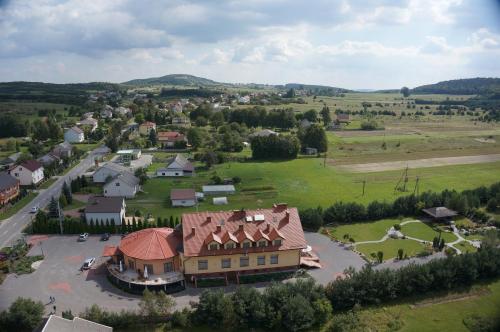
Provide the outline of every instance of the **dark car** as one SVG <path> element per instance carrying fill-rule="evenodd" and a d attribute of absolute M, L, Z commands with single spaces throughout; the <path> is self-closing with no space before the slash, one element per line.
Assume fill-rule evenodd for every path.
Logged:
<path fill-rule="evenodd" d="M 109 233 L 104 233 L 101 237 L 101 241 L 108 241 L 110 237 Z"/>

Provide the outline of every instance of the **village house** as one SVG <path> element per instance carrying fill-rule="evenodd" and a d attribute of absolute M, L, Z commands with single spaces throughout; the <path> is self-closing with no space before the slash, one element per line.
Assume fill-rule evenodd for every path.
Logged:
<path fill-rule="evenodd" d="M 97 169 L 93 174 L 93 182 L 96 183 L 104 183 L 111 178 L 112 178 L 120 174 L 127 173 L 131 173 L 129 169 L 125 167 L 118 164 L 112 162 L 108 162 L 102 166 Z"/>
<path fill-rule="evenodd" d="M 0 165 L 5 169 L 11 168 L 17 161 L 22 154 L 21 152 L 17 152 L 0 161 Z"/>
<path fill-rule="evenodd" d="M 165 168 L 161 168 L 156 171 L 157 176 L 175 177 L 186 176 L 193 176 L 195 173 L 193 164 L 187 160 L 184 156 L 178 154 L 174 157 L 172 157 L 167 160 L 167 164 Z"/>
<path fill-rule="evenodd" d="M 140 182 L 138 178 L 132 174 L 128 172 L 124 172 L 114 176 L 104 184 L 103 189 L 103 193 L 105 197 L 120 197 L 133 198 L 140 189 Z"/>
<path fill-rule="evenodd" d="M 139 125 L 139 133 L 146 136 L 150 134 L 151 130 L 155 130 L 156 132 L 156 125 L 154 122 L 146 121 Z"/>
<path fill-rule="evenodd" d="M 98 126 L 98 122 L 96 119 L 92 118 L 87 118 L 83 120 L 81 120 L 78 124 L 78 125 L 84 128 L 88 128 L 90 132 L 94 132 L 97 128 Z"/>
<path fill-rule="evenodd" d="M 55 146 L 51 152 L 51 154 L 60 158 L 70 158 L 72 155 L 73 146 L 69 143 L 65 141 Z"/>
<path fill-rule="evenodd" d="M 123 197 L 108 197 L 96 196 L 90 198 L 86 206 L 84 211 L 85 219 L 88 224 L 92 221 L 94 224 L 97 222 L 106 224 L 107 220 L 111 225 L 114 222 L 115 225 L 121 225 L 122 220 L 125 216 L 126 206 L 125 201 Z"/>
<path fill-rule="evenodd" d="M 112 111 L 116 114 L 120 116 L 125 116 L 131 113 L 131 110 L 128 108 L 121 106 L 116 108 Z"/>
<path fill-rule="evenodd" d="M 78 143 L 83 142 L 85 138 L 84 133 L 84 131 L 78 127 L 74 126 L 74 127 L 68 129 L 64 134 L 64 139 L 66 142 L 73 143 Z"/>
<path fill-rule="evenodd" d="M 113 114 L 113 107 L 109 106 L 111 105 L 107 105 L 101 110 L 100 114 L 101 118 L 112 118 Z"/>
<path fill-rule="evenodd" d="M 61 317 L 51 314 L 45 324 L 41 332 L 61 332 L 65 331 L 78 332 L 112 332 L 113 328 L 78 317 L 74 317 L 71 320 L 66 318 Z"/>
<path fill-rule="evenodd" d="M 19 195 L 19 180 L 15 178 L 6 172 L 0 172 L 0 207 L 6 204 L 15 198 Z"/>
<path fill-rule="evenodd" d="M 197 202 L 196 193 L 194 189 L 172 189 L 170 193 L 170 195 L 171 203 L 173 207 L 182 206 L 184 207 L 195 206 Z"/>
<path fill-rule="evenodd" d="M 10 174 L 20 181 L 20 184 L 24 186 L 36 185 L 40 183 L 44 178 L 44 172 L 43 165 L 39 162 L 35 160 L 28 160 L 16 166 L 10 170 Z"/>
<path fill-rule="evenodd" d="M 179 144 L 187 144 L 187 140 L 185 136 L 185 135 L 175 131 L 170 131 L 168 132 L 158 132 L 157 137 L 158 141 L 162 146 L 162 148 L 172 148 Z"/>
<path fill-rule="evenodd" d="M 53 164 L 61 164 L 62 162 L 61 158 L 51 153 L 48 153 L 36 159 L 45 167 L 49 166 Z"/>

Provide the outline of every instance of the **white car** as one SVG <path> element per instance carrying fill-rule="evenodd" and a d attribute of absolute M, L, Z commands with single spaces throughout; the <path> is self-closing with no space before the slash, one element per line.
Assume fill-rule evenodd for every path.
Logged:
<path fill-rule="evenodd" d="M 90 257 L 92 258 L 87 258 L 84 262 L 82 266 L 82 270 L 86 270 L 90 269 L 90 267 L 94 264 L 96 259 L 94 258 L 96 257 Z"/>
<path fill-rule="evenodd" d="M 39 211 L 39 207 L 40 206 L 36 205 L 32 207 L 30 211 L 30 213 L 37 213 Z"/>

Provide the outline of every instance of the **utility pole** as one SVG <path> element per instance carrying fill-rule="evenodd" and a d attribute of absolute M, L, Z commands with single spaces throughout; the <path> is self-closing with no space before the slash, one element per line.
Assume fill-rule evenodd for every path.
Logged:
<path fill-rule="evenodd" d="M 365 190 L 366 180 L 363 180 L 362 195 L 363 197 L 365 193 Z"/>
<path fill-rule="evenodd" d="M 63 232 L 63 222 L 62 224 L 63 215 L 62 211 L 60 207 L 60 203 L 58 199 L 57 201 L 58 215 L 60 229 L 60 233 L 62 236 Z"/>

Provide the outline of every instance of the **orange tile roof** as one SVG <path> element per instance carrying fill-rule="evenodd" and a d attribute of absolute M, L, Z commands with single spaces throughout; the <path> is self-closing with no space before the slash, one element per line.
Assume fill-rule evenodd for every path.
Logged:
<path fill-rule="evenodd" d="M 184 256 L 199 256 L 227 254 L 245 252 L 256 252 L 299 249 L 307 247 L 297 208 L 288 208 L 284 203 L 269 209 L 263 209 L 243 211 L 231 211 L 188 213 L 183 214 L 182 219 Z M 284 239 L 279 247 L 271 245 L 267 247 L 236 248 L 232 249 L 208 250 L 206 240 L 212 238 L 214 233 L 220 237 L 223 243 L 230 239 L 238 243 L 242 242 L 247 236 L 257 241 L 263 238 L 270 240 L 280 237 Z M 255 216 L 263 215 L 262 220 L 255 220 Z M 247 221 L 246 216 L 253 216 L 252 221 Z"/>
<path fill-rule="evenodd" d="M 118 247 L 114 246 L 110 246 L 106 245 L 103 250 L 102 256 L 104 257 L 108 257 L 115 256 L 118 252 Z"/>
<path fill-rule="evenodd" d="M 171 131 L 167 132 L 158 132 L 157 135 L 158 140 L 163 141 L 178 141 L 186 139 L 184 138 L 186 137 L 182 134 L 178 132 L 174 132 Z"/>
<path fill-rule="evenodd" d="M 120 251 L 127 256 L 143 260 L 159 260 L 171 258 L 178 254 L 177 249 L 181 243 L 181 238 L 170 228 L 148 228 L 130 234 L 121 240 L 119 247 Z"/>

